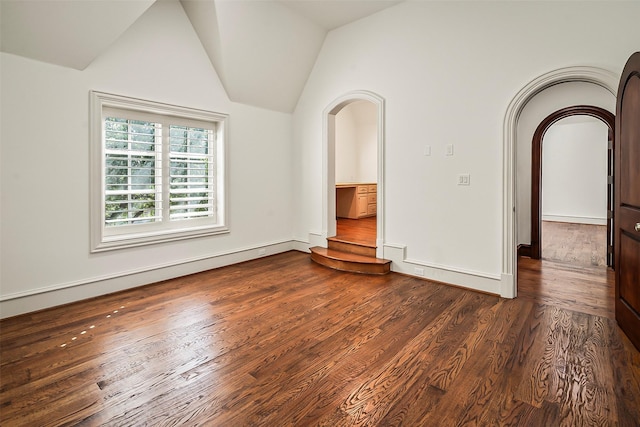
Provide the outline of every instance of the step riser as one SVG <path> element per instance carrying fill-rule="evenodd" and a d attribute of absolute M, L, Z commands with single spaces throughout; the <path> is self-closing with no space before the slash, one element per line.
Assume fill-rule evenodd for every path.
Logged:
<path fill-rule="evenodd" d="M 345 242 L 330 240 L 328 240 L 328 248 L 344 252 L 362 255 L 374 257 L 376 256 L 376 247 L 373 248 Z"/>
<path fill-rule="evenodd" d="M 390 264 L 386 264 L 382 265 L 378 264 L 367 264 L 333 259 L 325 257 L 319 254 L 313 253 L 311 255 L 311 259 L 317 263 L 326 267 L 342 271 L 364 274 L 371 274 L 382 275 L 390 272 Z"/>

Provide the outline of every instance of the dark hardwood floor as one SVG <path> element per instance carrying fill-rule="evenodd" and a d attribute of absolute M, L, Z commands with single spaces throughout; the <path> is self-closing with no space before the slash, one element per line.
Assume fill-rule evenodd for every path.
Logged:
<path fill-rule="evenodd" d="M 289 252 L 86 301 L 0 321 L 0 425 L 9 426 L 107 425 L 112 426 L 198 426 L 316 426 L 463 426 L 638 426 L 640 415 L 640 355 L 608 315 L 596 314 L 534 295 L 508 300 L 393 273 L 379 277 L 337 272 L 312 263 L 307 253 Z"/>
<path fill-rule="evenodd" d="M 518 293 L 519 297 L 562 307 L 568 309 L 614 319 L 614 304 L 615 284 L 614 271 L 606 267 L 606 226 L 543 221 L 542 260 L 534 260 L 527 258 L 519 258 L 519 280 Z"/>
<path fill-rule="evenodd" d="M 588 267 L 567 263 L 542 260 L 534 260 L 527 258 L 519 258 L 518 263 L 518 297 L 571 310 L 614 319 L 614 302 L 615 284 L 614 271 L 605 267 Z"/>

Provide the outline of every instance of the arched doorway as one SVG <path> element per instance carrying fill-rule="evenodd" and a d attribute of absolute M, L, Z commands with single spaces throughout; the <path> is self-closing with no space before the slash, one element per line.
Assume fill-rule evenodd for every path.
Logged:
<path fill-rule="evenodd" d="M 517 254 L 535 259 L 541 259 L 542 189 L 542 168 L 543 140 L 546 132 L 554 124 L 563 119 L 573 116 L 582 115 L 592 117 L 600 120 L 608 126 L 609 132 L 608 161 L 608 173 L 609 179 L 607 201 L 608 220 L 607 225 L 607 247 L 612 249 L 613 189 L 613 155 L 614 143 L 613 139 L 615 122 L 615 116 L 610 112 L 600 107 L 585 105 L 567 107 L 556 111 L 544 119 L 538 126 L 534 134 L 532 142 L 531 196 L 531 244 L 520 246 Z M 607 258 L 607 265 L 612 266 L 613 262 L 612 253 L 608 249 Z"/>
<path fill-rule="evenodd" d="M 345 106 L 358 101 L 367 101 L 375 105 L 377 113 L 377 192 L 376 239 L 376 254 L 377 258 L 383 258 L 384 228 L 384 186 L 385 182 L 384 175 L 384 99 L 375 93 L 367 91 L 354 91 L 345 94 L 333 101 L 323 112 L 323 235 L 325 239 L 336 235 L 336 167 L 335 163 L 336 143 L 336 116 Z"/>
<path fill-rule="evenodd" d="M 516 198 L 516 161 L 517 129 L 519 120 L 525 106 L 538 94 L 547 88 L 566 82 L 582 82 L 596 84 L 615 96 L 617 92 L 618 78 L 613 72 L 595 67 L 568 67 L 552 71 L 536 78 L 523 87 L 515 96 L 507 107 L 504 121 L 503 134 L 503 232 L 502 255 L 501 296 L 509 298 L 517 297 L 517 263 Z"/>

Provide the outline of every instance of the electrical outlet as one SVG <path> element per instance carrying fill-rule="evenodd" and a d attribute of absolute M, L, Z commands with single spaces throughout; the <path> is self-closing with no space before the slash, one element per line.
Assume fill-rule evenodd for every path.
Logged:
<path fill-rule="evenodd" d="M 459 176 L 458 174 L 458 179 L 457 184 L 460 185 L 465 186 L 469 186 L 470 184 L 470 175 L 468 174 L 460 174 Z"/>
<path fill-rule="evenodd" d="M 414 273 L 419 276 L 424 276 L 424 268 L 416 267 L 414 269 Z"/>

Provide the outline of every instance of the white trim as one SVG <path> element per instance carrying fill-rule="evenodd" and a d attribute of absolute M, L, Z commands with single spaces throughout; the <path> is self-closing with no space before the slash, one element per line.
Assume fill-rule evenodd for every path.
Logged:
<path fill-rule="evenodd" d="M 0 296 L 0 318 L 4 318 L 107 294 L 169 279 L 217 268 L 292 250 L 299 250 L 296 242 L 287 240 L 206 255 L 174 261 L 116 273 L 42 287 L 25 291 L 8 294 Z"/>
<path fill-rule="evenodd" d="M 98 252 L 198 237 L 229 233 L 228 216 L 228 135 L 227 127 L 228 115 L 214 112 L 155 102 L 95 91 L 89 91 L 89 114 L 90 192 L 90 253 Z M 149 115 L 149 120 L 156 120 L 158 116 L 175 118 L 181 124 L 194 120 L 215 126 L 216 142 L 216 164 L 215 191 L 217 203 L 215 223 L 203 218 L 164 224 L 147 224 L 122 227 L 122 233 L 115 230 L 105 230 L 104 201 L 105 197 L 103 179 L 104 165 L 103 142 L 103 113 L 111 109 L 133 111 L 135 115 Z"/>
<path fill-rule="evenodd" d="M 300 240 L 293 240 L 292 243 L 292 250 L 296 250 L 301 252 L 310 253 L 310 248 L 313 246 L 319 246 L 317 245 L 310 245 L 309 242 L 305 242 Z"/>
<path fill-rule="evenodd" d="M 322 194 L 322 237 L 324 241 L 321 246 L 327 247 L 326 238 L 334 236 L 336 232 L 336 226 L 335 215 L 336 211 L 335 200 L 335 115 L 343 108 L 350 103 L 363 100 L 375 104 L 377 108 L 377 241 L 377 258 L 384 258 L 384 186 L 385 180 L 384 176 L 385 144 L 385 103 L 384 98 L 370 91 L 359 90 L 346 93 L 331 102 L 323 112 L 323 125 Z"/>
<path fill-rule="evenodd" d="M 311 231 L 313 232 L 309 232 L 308 244 L 310 245 L 309 247 L 319 246 L 324 247 L 328 246 L 327 245 L 327 235 L 320 232 L 315 232 Z"/>
<path fill-rule="evenodd" d="M 599 225 L 607 225 L 607 218 L 597 217 L 571 216 L 559 215 L 542 215 L 542 220 L 545 221 L 580 224 Z"/>
<path fill-rule="evenodd" d="M 517 293 L 517 276 L 516 211 L 515 200 L 516 178 L 515 167 L 516 163 L 517 129 L 518 120 L 526 104 L 541 91 L 557 84 L 568 82 L 584 82 L 596 84 L 606 89 L 616 97 L 618 82 L 618 76 L 609 70 L 588 66 L 576 66 L 558 69 L 542 75 L 536 78 L 523 87 L 515 96 L 508 105 L 504 119 L 503 134 L 503 228 L 502 273 L 503 280 L 511 283 L 503 283 L 502 296 L 510 295 L 514 297 Z"/>
<path fill-rule="evenodd" d="M 385 244 L 385 251 L 386 259 L 392 260 L 392 271 L 416 277 L 424 278 L 446 284 L 449 284 L 466 288 L 473 290 L 480 291 L 502 296 L 502 279 L 501 275 L 487 273 L 447 266 L 414 259 L 406 258 L 406 246 L 400 245 Z M 416 267 L 420 268 L 424 274 L 416 274 Z"/>
<path fill-rule="evenodd" d="M 409 264 L 426 267 L 436 270 L 441 270 L 445 271 L 458 273 L 466 275 L 494 280 L 500 280 L 501 276 L 498 274 L 493 274 L 471 270 L 440 264 L 408 258 L 403 261 Z"/>
<path fill-rule="evenodd" d="M 501 274 L 501 278 L 500 291 L 500 296 L 504 298 L 514 298 L 518 295 L 515 293 L 516 289 L 512 285 L 515 279 L 512 275 Z"/>

